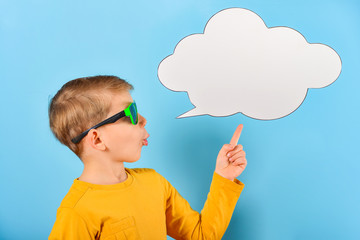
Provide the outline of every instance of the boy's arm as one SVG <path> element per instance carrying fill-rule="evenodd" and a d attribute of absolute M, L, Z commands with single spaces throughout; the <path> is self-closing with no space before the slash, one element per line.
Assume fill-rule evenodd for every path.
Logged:
<path fill-rule="evenodd" d="M 90 230 L 88 226 L 81 216 L 72 208 L 66 208 L 60 207 L 58 210 L 55 222 L 49 237 L 48 240 L 67 240 L 90 239 L 96 239 L 92 235 Z"/>
<path fill-rule="evenodd" d="M 207 200 L 200 214 L 192 209 L 186 200 L 166 181 L 167 198 L 166 211 L 166 218 L 168 234 L 177 239 L 221 239 L 226 230 L 229 223 L 237 201 L 244 186 L 245 185 L 236 179 L 243 171 L 247 165 L 247 161 L 245 157 L 245 153 L 242 146 L 237 144 L 242 131 L 243 126 L 241 123 L 237 128 L 229 144 L 225 144 L 220 151 L 217 158 L 216 166 Z"/>
<path fill-rule="evenodd" d="M 189 204 L 165 178 L 164 179 L 166 186 L 167 197 L 166 208 L 166 216 L 167 234 L 176 239 L 221 239 L 227 228 L 229 223 L 237 201 L 244 186 L 244 184 L 237 180 L 231 181 L 221 176 L 214 172 L 209 194 L 202 210 L 200 214 L 192 209 Z"/>

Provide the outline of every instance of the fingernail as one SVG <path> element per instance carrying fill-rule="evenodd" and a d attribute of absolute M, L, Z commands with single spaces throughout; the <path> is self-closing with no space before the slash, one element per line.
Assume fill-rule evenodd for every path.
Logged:
<path fill-rule="evenodd" d="M 227 157 L 230 157 L 230 153 L 229 154 L 228 152 Z"/>

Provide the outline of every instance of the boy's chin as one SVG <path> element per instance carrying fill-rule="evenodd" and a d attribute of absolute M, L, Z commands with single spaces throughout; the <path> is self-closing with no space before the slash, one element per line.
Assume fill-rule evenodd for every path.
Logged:
<path fill-rule="evenodd" d="M 140 159 L 140 155 L 139 157 L 131 159 L 129 159 L 123 162 L 129 163 L 132 163 L 136 162 Z"/>
<path fill-rule="evenodd" d="M 124 161 L 127 163 L 134 163 L 138 161 L 139 159 L 138 160 L 134 160 Z"/>

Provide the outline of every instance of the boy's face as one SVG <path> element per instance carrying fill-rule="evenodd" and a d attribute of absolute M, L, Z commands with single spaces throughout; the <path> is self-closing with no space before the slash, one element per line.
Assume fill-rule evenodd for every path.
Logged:
<path fill-rule="evenodd" d="M 120 119 L 114 123 L 105 125 L 99 129 L 101 132 L 102 140 L 106 146 L 106 150 L 110 155 L 112 161 L 120 162 L 134 162 L 140 159 L 141 154 L 141 150 L 144 145 L 148 143 L 144 140 L 149 137 L 149 135 L 144 127 L 145 127 L 146 123 L 146 119 L 139 114 L 138 117 L 138 125 L 133 125 L 128 117 L 124 117 Z M 107 117 L 109 117 L 125 109 L 129 104 L 133 102 L 133 99 L 128 91 L 125 91 L 112 95 L 111 102 L 111 106 L 110 111 Z"/>

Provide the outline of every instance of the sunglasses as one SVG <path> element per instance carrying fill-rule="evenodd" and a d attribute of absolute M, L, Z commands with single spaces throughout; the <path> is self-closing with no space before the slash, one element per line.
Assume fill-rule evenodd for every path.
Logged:
<path fill-rule="evenodd" d="M 135 125 L 138 123 L 138 116 L 137 107 L 135 101 L 134 102 L 130 104 L 127 108 L 120 112 L 108 118 L 92 127 L 87 130 L 83 132 L 79 135 L 72 139 L 70 140 L 75 144 L 76 144 L 80 142 L 88 133 L 91 129 L 95 129 L 106 124 L 113 123 L 120 119 L 121 118 L 126 116 L 130 118 L 132 124 Z"/>

